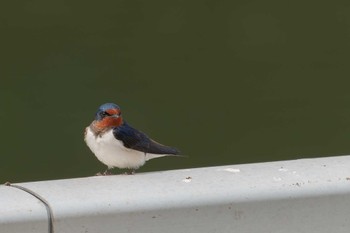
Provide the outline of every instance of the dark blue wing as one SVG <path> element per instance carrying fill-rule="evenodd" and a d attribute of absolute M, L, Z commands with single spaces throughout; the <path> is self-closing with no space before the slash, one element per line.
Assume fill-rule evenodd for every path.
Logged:
<path fill-rule="evenodd" d="M 175 148 L 169 147 L 161 144 L 151 139 L 145 134 L 133 128 L 125 122 L 123 124 L 113 129 L 113 133 L 116 139 L 122 141 L 125 147 L 136 150 L 146 153 L 159 154 L 170 154 L 175 155 L 179 154 L 179 151 Z"/>

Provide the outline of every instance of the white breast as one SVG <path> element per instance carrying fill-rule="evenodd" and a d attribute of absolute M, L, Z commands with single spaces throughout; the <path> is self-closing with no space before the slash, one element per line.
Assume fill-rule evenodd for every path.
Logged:
<path fill-rule="evenodd" d="M 124 147 L 123 143 L 114 137 L 112 129 L 106 132 L 101 135 L 97 136 L 91 131 L 90 127 L 86 128 L 85 140 L 88 146 L 98 159 L 99 160 L 110 168 L 116 167 L 121 168 L 127 168 L 136 169 L 143 165 L 146 161 L 153 158 L 165 156 L 166 155 L 146 154 L 143 152 L 138 151 Z"/>

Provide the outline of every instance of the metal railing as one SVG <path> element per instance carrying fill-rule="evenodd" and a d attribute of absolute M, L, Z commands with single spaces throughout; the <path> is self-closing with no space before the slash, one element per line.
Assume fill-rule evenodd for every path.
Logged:
<path fill-rule="evenodd" d="M 16 232 L 39 233 L 53 232 L 58 233 L 99 233 L 126 232 L 151 233 L 164 232 L 168 233 L 191 232 L 212 233 L 216 232 L 263 233 L 305 233 L 350 233 L 350 156 L 333 157 L 226 166 L 178 170 L 147 173 L 138 173 L 134 175 L 121 175 L 23 183 L 8 186 L 0 185 L 0 233 L 12 233 Z M 52 229 L 50 229 L 49 221 L 50 211 L 53 219 Z"/>

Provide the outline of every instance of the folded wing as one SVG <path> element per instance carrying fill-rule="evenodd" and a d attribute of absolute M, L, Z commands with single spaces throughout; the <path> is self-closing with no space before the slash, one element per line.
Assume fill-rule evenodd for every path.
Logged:
<path fill-rule="evenodd" d="M 119 127 L 114 128 L 113 133 L 116 139 L 122 141 L 125 147 L 146 153 L 157 154 L 161 154 L 178 155 L 179 151 L 175 148 L 163 145 L 151 139 L 145 134 L 142 132 L 137 130 L 132 127 L 125 122 L 124 123 L 124 124 L 119 126 Z"/>

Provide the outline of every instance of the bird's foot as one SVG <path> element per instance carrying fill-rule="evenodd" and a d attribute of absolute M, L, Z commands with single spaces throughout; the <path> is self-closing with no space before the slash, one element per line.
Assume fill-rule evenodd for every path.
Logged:
<path fill-rule="evenodd" d="M 113 173 L 108 170 L 110 169 L 108 169 L 103 172 L 104 173 L 99 172 L 96 174 L 94 175 L 98 176 L 102 176 L 113 175 Z"/>
<path fill-rule="evenodd" d="M 134 175 L 136 172 L 136 170 L 134 169 L 130 170 L 129 170 L 124 173 L 126 175 Z"/>

